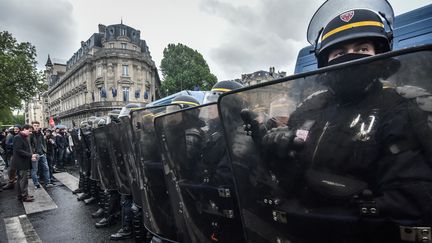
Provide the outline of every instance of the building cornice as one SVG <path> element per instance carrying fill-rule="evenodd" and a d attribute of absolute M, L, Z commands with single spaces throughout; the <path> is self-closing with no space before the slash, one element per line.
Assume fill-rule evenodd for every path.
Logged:
<path fill-rule="evenodd" d="M 143 53 L 138 51 L 116 48 L 101 48 L 92 55 L 88 54 L 79 60 L 77 64 L 75 64 L 73 68 L 69 69 L 60 79 L 57 83 L 48 90 L 48 94 L 51 95 L 60 86 L 73 75 L 87 64 L 92 64 L 96 61 L 101 59 L 114 58 L 112 57 L 127 59 L 131 59 L 146 63 L 152 70 L 156 70 L 156 66 L 150 56 L 143 55 Z"/>

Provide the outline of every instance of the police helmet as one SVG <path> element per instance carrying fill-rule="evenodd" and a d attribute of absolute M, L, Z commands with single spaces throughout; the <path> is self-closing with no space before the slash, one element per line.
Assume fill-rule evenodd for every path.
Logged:
<path fill-rule="evenodd" d="M 243 87 L 243 85 L 235 81 L 229 80 L 225 80 L 227 81 L 222 81 L 218 82 L 212 87 L 211 91 L 207 92 L 205 96 L 204 101 L 205 104 L 217 101 L 219 96 L 223 93 L 238 89 Z"/>
<path fill-rule="evenodd" d="M 128 104 L 122 108 L 118 116 L 118 118 L 122 117 L 129 116 L 131 111 L 137 109 L 142 108 L 142 105 L 138 103 L 132 103 Z"/>
<path fill-rule="evenodd" d="M 315 48 L 315 54 L 317 58 L 319 68 L 324 67 L 328 65 L 328 55 L 332 48 L 344 43 L 355 40 L 360 40 L 365 39 L 373 42 L 377 53 L 389 52 L 392 48 L 392 25 L 394 17 L 394 13 L 390 4 L 385 0 L 376 0 L 356 1 L 356 2 L 341 0 L 328 0 L 319 8 L 311 20 L 308 29 L 308 40 Z"/>
<path fill-rule="evenodd" d="M 101 120 L 101 117 L 98 117 L 94 120 L 93 120 L 92 124 L 92 128 L 97 128 L 100 120 Z"/>
<path fill-rule="evenodd" d="M 171 102 L 171 104 L 175 104 L 179 105 L 182 109 L 185 108 L 194 107 L 200 105 L 199 101 L 193 97 L 189 95 L 182 95 L 175 97 Z"/>
<path fill-rule="evenodd" d="M 89 121 L 82 121 L 80 124 L 80 128 L 83 129 L 88 129 L 92 126 L 89 124 Z"/>
<path fill-rule="evenodd" d="M 166 107 L 166 113 L 170 113 L 178 110 L 187 108 L 199 106 L 200 104 L 198 100 L 193 97 L 189 95 L 180 95 L 176 97 L 171 101 L 171 105 Z"/>
<path fill-rule="evenodd" d="M 104 118 L 100 118 L 97 123 L 97 127 L 102 127 L 106 125 L 107 124 L 107 120 Z"/>

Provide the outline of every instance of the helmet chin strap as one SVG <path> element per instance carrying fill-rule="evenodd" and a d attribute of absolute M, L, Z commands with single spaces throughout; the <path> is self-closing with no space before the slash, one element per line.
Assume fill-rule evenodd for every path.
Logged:
<path fill-rule="evenodd" d="M 318 56 L 318 42 L 321 35 L 324 29 L 324 27 L 322 27 L 319 31 L 319 32 L 316 39 L 315 38 L 315 42 L 314 49 L 310 51 L 310 53 L 314 53 L 317 58 Z"/>

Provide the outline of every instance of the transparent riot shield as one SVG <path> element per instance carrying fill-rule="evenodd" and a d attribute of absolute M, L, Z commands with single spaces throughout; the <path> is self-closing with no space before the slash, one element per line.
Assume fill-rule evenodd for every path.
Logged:
<path fill-rule="evenodd" d="M 83 165 L 81 170 L 85 173 L 90 173 L 91 169 L 91 150 L 92 152 L 91 144 L 91 140 L 93 135 L 91 129 L 81 129 L 81 139 L 83 147 L 82 154 L 82 163 Z"/>
<path fill-rule="evenodd" d="M 100 161 L 99 154 L 93 151 L 97 151 L 96 145 L 97 141 L 95 138 L 95 135 L 92 131 L 92 133 L 88 142 L 89 142 L 90 151 L 92 151 L 90 154 L 90 158 L 91 168 L 90 178 L 91 180 L 100 181 L 100 174 L 98 170 L 98 169 L 100 166 Z"/>
<path fill-rule="evenodd" d="M 430 242 L 432 221 L 432 132 L 432 46 L 424 46 L 384 54 L 311 72 L 273 81 L 222 95 L 219 100 L 219 109 L 235 178 L 247 242 L 421 242 Z M 182 178 L 183 174 L 179 172 L 176 176 Z M 193 175 L 200 175 L 197 169 Z M 177 144 L 178 149 L 185 144 Z"/>
<path fill-rule="evenodd" d="M 175 226 L 173 211 L 168 194 L 168 189 L 165 182 L 162 160 L 155 134 L 153 122 L 155 116 L 179 109 L 179 105 L 168 105 L 139 109 L 131 112 L 132 135 L 133 139 L 136 158 L 135 159 L 139 183 L 142 203 L 144 222 L 145 227 L 152 233 L 160 237 L 170 241 L 177 241 L 177 230 Z"/>
<path fill-rule="evenodd" d="M 110 146 L 108 152 L 111 159 L 114 176 L 116 184 L 117 184 L 119 193 L 123 195 L 131 195 L 130 178 L 126 166 L 126 162 L 123 154 L 121 148 L 121 139 L 122 135 L 119 133 L 121 132 L 120 127 L 118 123 L 113 122 L 106 125 L 105 127 L 109 137 L 109 144 Z"/>
<path fill-rule="evenodd" d="M 73 146 L 75 158 L 78 162 L 80 169 L 81 173 L 84 167 L 83 153 L 83 143 L 82 139 L 81 134 L 77 134 L 81 131 L 77 129 L 73 129 L 70 133 L 70 135 L 71 135 L 74 147 Z"/>
<path fill-rule="evenodd" d="M 166 178 L 170 191 L 170 200 L 174 206 L 177 226 L 181 234 L 182 242 L 245 242 L 243 235 L 237 198 L 234 188 L 234 181 L 231 167 L 228 160 L 228 155 L 223 134 L 216 103 L 200 106 L 161 116 L 155 118 L 155 128 L 161 145 Z"/>
<path fill-rule="evenodd" d="M 134 203 L 139 207 L 142 208 L 141 189 L 141 185 L 139 182 L 139 169 L 135 160 L 135 150 L 133 140 L 131 122 L 130 118 L 127 116 L 119 118 L 119 123 L 115 123 L 113 130 L 113 136 L 117 136 L 116 140 L 124 160 L 127 178 L 129 180 L 130 188 Z"/>
<path fill-rule="evenodd" d="M 100 177 L 101 184 L 103 189 L 108 190 L 118 190 L 118 188 L 114 174 L 114 169 L 112 165 L 112 159 L 109 151 L 111 147 L 110 144 L 110 139 L 111 139 L 108 128 L 105 126 L 93 129 L 95 139 L 96 151 L 99 158 L 98 169 Z"/>

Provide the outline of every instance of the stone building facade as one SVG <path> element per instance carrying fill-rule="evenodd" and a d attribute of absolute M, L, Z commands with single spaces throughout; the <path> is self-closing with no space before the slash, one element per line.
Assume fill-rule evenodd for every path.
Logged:
<path fill-rule="evenodd" d="M 294 106 L 295 101 L 288 101 L 289 96 L 287 91 L 292 89 L 292 82 L 287 82 L 277 86 L 264 86 L 257 90 L 252 90 L 248 91 L 248 98 L 250 103 L 253 103 L 257 105 L 252 109 L 256 112 L 262 113 L 270 115 L 272 112 L 272 104 L 282 103 L 288 106 Z M 270 67 L 268 72 L 263 70 L 248 74 L 242 74 L 240 82 L 244 85 L 247 86 L 255 85 L 277 79 L 287 77 L 286 72 L 276 72 L 274 67 Z"/>
<path fill-rule="evenodd" d="M 30 124 L 35 121 L 38 121 L 42 127 L 45 127 L 49 124 L 45 121 L 44 117 L 43 104 L 43 100 L 42 96 L 38 95 L 25 103 L 24 115 L 26 124 Z"/>
<path fill-rule="evenodd" d="M 270 67 L 268 71 L 263 71 L 263 70 L 248 74 L 242 74 L 240 82 L 244 85 L 247 86 L 253 85 L 268 81 L 275 79 L 282 78 L 286 76 L 286 72 L 276 72 L 274 67 Z"/>
<path fill-rule="evenodd" d="M 72 127 L 73 123 L 77 125 L 91 116 L 103 116 L 113 109 L 119 109 L 129 103 L 139 103 L 143 105 L 159 98 L 160 81 L 155 63 L 152 59 L 150 52 L 145 40 L 140 39 L 140 31 L 123 24 L 106 26 L 99 24 L 99 33 L 94 33 L 86 42 L 82 41 L 80 49 L 63 65 L 54 63 L 48 58 L 45 73 L 49 88 L 44 95 L 47 106 L 45 120 L 52 116 L 56 122 Z"/>

